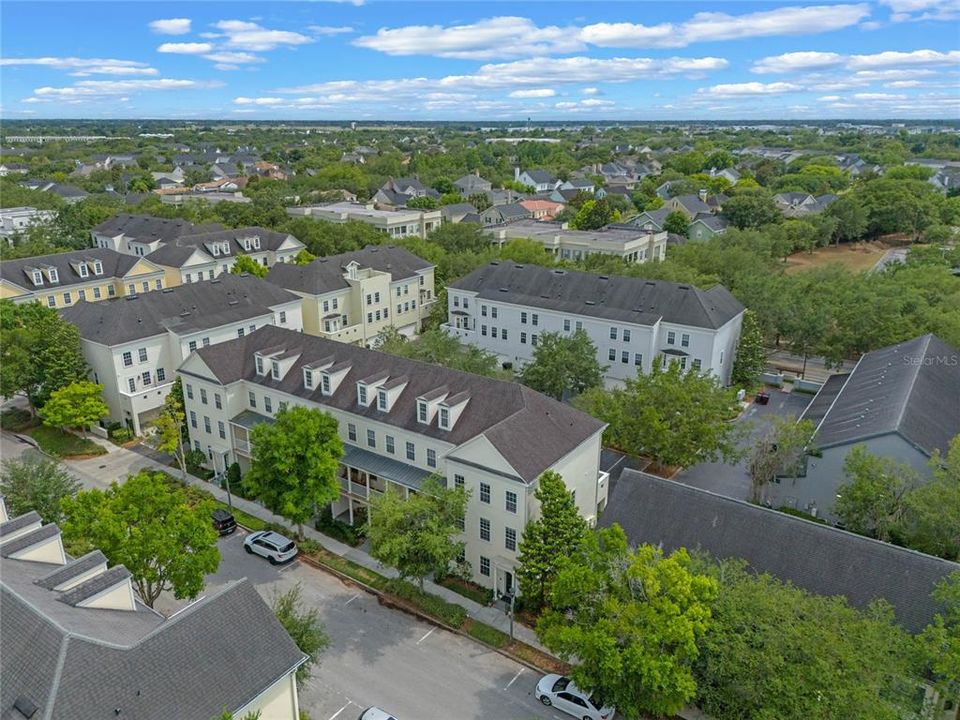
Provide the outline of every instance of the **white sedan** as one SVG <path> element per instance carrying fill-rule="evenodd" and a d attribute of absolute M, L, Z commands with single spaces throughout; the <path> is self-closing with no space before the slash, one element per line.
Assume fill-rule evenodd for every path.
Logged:
<path fill-rule="evenodd" d="M 543 677 L 536 686 L 535 697 L 546 706 L 553 706 L 560 710 L 581 720 L 611 720 L 615 713 L 614 707 L 601 706 L 595 701 L 586 692 L 579 689 L 570 678 L 556 674 L 550 674 Z"/>

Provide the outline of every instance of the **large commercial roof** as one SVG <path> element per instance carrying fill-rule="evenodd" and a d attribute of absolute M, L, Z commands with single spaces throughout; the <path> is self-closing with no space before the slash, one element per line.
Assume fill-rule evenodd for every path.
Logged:
<path fill-rule="evenodd" d="M 640 278 L 606 275 L 505 262 L 493 261 L 448 286 L 452 289 L 474 292 L 483 299 L 650 326 L 660 320 L 681 325 L 714 329 L 721 327 L 744 311 L 744 306 L 725 288 L 719 285 L 705 291 L 693 286 L 663 281 L 648 281 Z"/>
<path fill-rule="evenodd" d="M 891 603 L 899 622 L 910 632 L 917 632 L 930 622 L 938 609 L 930 594 L 939 580 L 960 569 L 960 565 L 824 525 L 628 469 L 622 472 L 601 521 L 602 526 L 622 525 L 631 543 L 662 546 L 667 553 L 681 547 L 706 551 L 717 559 L 738 558 L 745 560 L 754 571 L 768 573 L 817 595 L 844 595 L 851 604 L 862 609 L 879 597 Z"/>
<path fill-rule="evenodd" d="M 520 481 L 530 482 L 580 444 L 603 429 L 603 423 L 582 412 L 519 384 L 466 373 L 271 326 L 265 326 L 245 337 L 199 349 L 196 354 L 223 385 L 241 380 L 304 398 L 314 403 L 358 415 L 456 445 L 484 435 L 518 473 Z M 417 420 L 417 398 L 441 390 L 450 398 L 459 395 L 468 397 L 467 403 L 451 430 L 441 430 L 436 422 L 424 425 Z M 374 401 L 368 408 L 357 404 L 356 381 L 381 375 L 403 379 L 406 385 L 388 412 L 379 412 Z M 319 388 L 304 388 L 303 367 L 326 360 L 334 367 L 348 367 L 349 371 L 333 394 L 325 397 Z M 299 356 L 281 380 L 256 374 L 255 352 L 279 349 Z"/>

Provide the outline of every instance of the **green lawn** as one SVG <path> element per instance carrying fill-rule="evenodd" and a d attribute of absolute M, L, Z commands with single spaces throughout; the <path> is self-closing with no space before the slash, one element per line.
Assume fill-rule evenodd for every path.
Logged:
<path fill-rule="evenodd" d="M 30 435 L 40 446 L 43 451 L 51 455 L 63 458 L 86 455 L 99 455 L 106 454 L 106 449 L 91 440 L 69 433 L 62 432 L 58 429 L 45 426 L 39 426 L 28 431 Z"/>

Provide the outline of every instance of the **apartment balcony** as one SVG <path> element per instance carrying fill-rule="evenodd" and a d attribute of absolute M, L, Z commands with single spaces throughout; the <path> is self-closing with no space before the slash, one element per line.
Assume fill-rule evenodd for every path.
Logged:
<path fill-rule="evenodd" d="M 321 328 L 319 335 L 325 338 L 340 342 L 349 343 L 361 342 L 364 338 L 364 332 L 362 323 L 355 324 L 346 326 L 330 332 L 325 331 Z"/>

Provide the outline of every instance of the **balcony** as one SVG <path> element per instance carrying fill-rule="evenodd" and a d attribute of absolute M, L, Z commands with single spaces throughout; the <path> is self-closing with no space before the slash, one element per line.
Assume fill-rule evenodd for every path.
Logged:
<path fill-rule="evenodd" d="M 252 457 L 252 447 L 250 443 L 244 440 L 234 438 L 233 444 L 235 451 L 239 453 L 248 457 Z"/>

